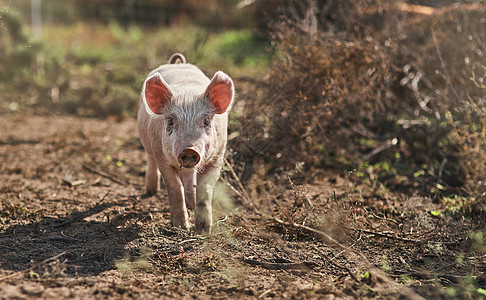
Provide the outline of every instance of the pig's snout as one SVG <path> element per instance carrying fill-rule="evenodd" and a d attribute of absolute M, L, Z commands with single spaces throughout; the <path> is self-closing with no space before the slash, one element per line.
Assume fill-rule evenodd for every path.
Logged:
<path fill-rule="evenodd" d="M 200 155 L 194 150 L 189 148 L 184 150 L 179 154 L 178 159 L 179 164 L 184 168 L 191 168 L 195 167 L 199 162 L 200 160 Z"/>

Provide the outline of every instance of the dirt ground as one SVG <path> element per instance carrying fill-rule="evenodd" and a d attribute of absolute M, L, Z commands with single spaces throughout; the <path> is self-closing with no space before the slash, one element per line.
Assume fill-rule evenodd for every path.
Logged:
<path fill-rule="evenodd" d="M 143 197 L 144 153 L 138 139 L 135 119 L 121 121 L 80 118 L 71 116 L 33 116 L 17 114 L 0 114 L 0 299 L 90 299 L 243 298 L 351 299 L 362 298 L 450 299 L 484 297 L 486 264 L 484 254 L 471 237 L 471 232 L 484 231 L 484 225 L 471 217 L 447 213 L 444 204 L 427 197 L 388 193 L 385 198 L 371 188 L 353 183 L 340 172 L 331 172 L 300 184 L 279 187 L 270 195 L 260 197 L 250 204 L 222 184 L 216 206 L 214 231 L 211 235 L 202 236 L 170 227 L 168 204 L 164 187 L 156 196 Z"/>

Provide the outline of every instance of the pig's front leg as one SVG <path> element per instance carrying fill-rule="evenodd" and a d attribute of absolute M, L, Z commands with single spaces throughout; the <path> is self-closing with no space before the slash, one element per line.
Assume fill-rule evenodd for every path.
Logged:
<path fill-rule="evenodd" d="M 212 200 L 214 187 L 219 177 L 221 166 L 213 166 L 207 168 L 204 173 L 198 174 L 197 181 L 197 190 L 196 194 L 197 196 L 195 212 L 195 226 L 196 232 L 200 233 L 204 230 L 207 234 L 211 232 L 212 220 Z"/>
<path fill-rule="evenodd" d="M 185 201 L 187 209 L 194 209 L 196 202 L 196 189 L 195 191 L 196 183 L 196 172 L 193 168 L 188 170 L 184 170 L 181 172 L 181 176 L 184 187 L 184 191 Z"/>
<path fill-rule="evenodd" d="M 184 188 L 178 170 L 171 166 L 159 165 L 159 169 L 162 175 L 168 193 L 168 197 L 170 208 L 170 212 L 171 222 L 173 226 L 184 228 L 184 229 L 188 229 L 188 215 L 184 199 Z"/>
<path fill-rule="evenodd" d="M 145 181 L 146 185 L 145 184 L 147 196 L 148 195 L 154 195 L 157 191 L 159 189 L 160 175 L 155 158 L 151 155 L 147 153 L 147 168 L 145 177 Z"/>

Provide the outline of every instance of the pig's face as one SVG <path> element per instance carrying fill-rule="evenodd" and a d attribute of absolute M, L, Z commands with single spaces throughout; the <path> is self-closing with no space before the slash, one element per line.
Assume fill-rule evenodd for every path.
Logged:
<path fill-rule="evenodd" d="M 212 105 L 204 99 L 199 99 L 195 102 L 181 105 L 174 101 L 163 113 L 164 130 L 163 135 L 166 142 L 167 149 L 171 157 L 176 160 L 180 168 L 197 168 L 204 159 L 206 154 L 211 149 L 214 136 L 213 120 L 215 114 Z"/>
<path fill-rule="evenodd" d="M 215 127 L 215 115 L 224 113 L 230 108 L 234 95 L 233 82 L 224 72 L 217 72 L 202 95 L 173 95 L 169 86 L 159 74 L 154 75 L 146 80 L 143 93 L 146 107 L 148 113 L 157 117 L 158 129 L 155 134 L 160 135 L 160 140 L 163 151 L 171 164 L 180 168 L 201 168 L 205 160 L 207 153 L 211 153 L 217 137 Z"/>

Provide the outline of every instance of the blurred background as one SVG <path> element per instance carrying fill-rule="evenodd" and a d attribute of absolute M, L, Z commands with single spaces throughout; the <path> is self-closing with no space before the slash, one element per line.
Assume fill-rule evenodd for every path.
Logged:
<path fill-rule="evenodd" d="M 234 77 L 238 93 L 237 102 L 231 117 L 229 158 L 252 192 L 258 194 L 271 191 L 278 180 L 286 180 L 289 170 L 298 170 L 300 181 L 319 177 L 329 170 L 344 172 L 354 180 L 365 182 L 378 189 L 420 193 L 449 201 L 454 209 L 483 213 L 486 196 L 486 128 L 486 56 L 486 17 L 484 1 L 322 0 L 318 1 L 236 0 L 173 0 L 79 1 L 20 0 L 0 2 L 0 114 L 21 113 L 40 115 L 65 114 L 96 118 L 134 119 L 141 85 L 150 70 L 165 62 L 172 53 L 180 52 L 210 76 L 219 68 Z"/>
<path fill-rule="evenodd" d="M 246 74 L 250 76 L 263 70 L 270 57 L 265 48 L 267 43 L 257 34 L 259 26 L 259 16 L 253 9 L 238 1 L 84 1 L 75 1 L 24 0 L 2 2 L 1 23 L 1 46 L 7 55 L 2 58 L 2 82 L 9 82 L 7 91 L 3 92 L 2 110 L 25 106 L 34 107 L 36 112 L 49 111 L 60 111 L 94 117 L 133 115 L 141 85 L 148 71 L 167 61 L 171 54 L 177 51 L 184 53 L 190 61 L 204 67 L 220 68 L 230 73 Z"/>

